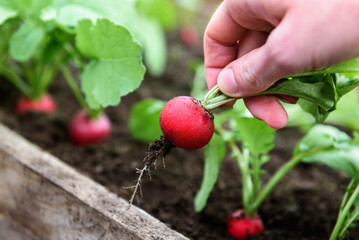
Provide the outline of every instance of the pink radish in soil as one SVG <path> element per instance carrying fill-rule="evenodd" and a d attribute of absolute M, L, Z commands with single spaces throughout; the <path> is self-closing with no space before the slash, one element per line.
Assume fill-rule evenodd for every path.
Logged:
<path fill-rule="evenodd" d="M 76 114 L 72 120 L 69 127 L 69 134 L 71 139 L 76 145 L 83 146 L 88 146 L 96 144 L 102 142 L 108 138 L 110 134 L 111 130 L 111 123 L 108 117 L 103 113 L 95 119 L 90 118 L 84 110 L 82 110 Z"/>
<path fill-rule="evenodd" d="M 55 103 L 49 94 L 45 94 L 39 99 L 32 99 L 28 97 L 24 96 L 19 99 L 16 106 L 15 111 L 19 116 L 28 112 L 37 112 L 50 113 L 55 111 L 56 109 L 56 105 Z"/>
<path fill-rule="evenodd" d="M 264 226 L 262 221 L 260 217 L 257 215 L 250 216 L 245 214 L 244 210 L 240 209 L 231 214 L 227 221 L 227 231 L 230 236 L 239 239 L 245 239 L 251 236 L 263 233 L 264 229 Z"/>
<path fill-rule="evenodd" d="M 180 37 L 181 41 L 185 46 L 189 47 L 193 47 L 197 45 L 199 41 L 199 37 L 196 29 L 192 26 L 186 25 L 188 26 L 182 26 L 180 29 Z"/>
<path fill-rule="evenodd" d="M 212 137 L 214 130 L 213 115 L 203 107 L 199 101 L 191 97 L 185 96 L 180 96 L 174 98 L 168 102 L 166 104 L 162 110 L 160 116 L 160 126 L 165 138 L 175 146 L 186 149 L 191 150 L 202 148 L 209 142 Z"/>

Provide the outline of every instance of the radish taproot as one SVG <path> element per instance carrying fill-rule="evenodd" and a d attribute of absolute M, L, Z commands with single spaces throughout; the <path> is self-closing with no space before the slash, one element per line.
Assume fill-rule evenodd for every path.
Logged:
<path fill-rule="evenodd" d="M 95 119 L 90 118 L 84 110 L 81 110 L 75 115 L 70 124 L 69 128 L 69 132 L 70 138 L 76 145 L 83 146 L 88 146 L 96 144 L 102 142 L 108 138 L 110 134 L 111 130 L 111 123 L 107 116 L 103 113 Z"/>
<path fill-rule="evenodd" d="M 24 96 L 19 99 L 17 103 L 15 108 L 15 112 L 19 115 L 22 115 L 28 112 L 35 112 L 50 113 L 55 111 L 56 109 L 56 105 L 55 103 L 49 94 L 45 94 L 39 99 L 32 99 L 28 97 Z"/>
<path fill-rule="evenodd" d="M 203 147 L 211 140 L 214 130 L 213 115 L 201 105 L 200 101 L 188 96 L 180 96 L 174 98 L 167 103 L 162 110 L 160 116 L 160 126 L 165 138 L 169 140 L 174 146 L 190 150 L 198 149 Z"/>
<path fill-rule="evenodd" d="M 239 239 L 245 239 L 251 236 L 263 233 L 264 229 L 264 227 L 263 223 L 261 219 L 258 215 L 246 215 L 243 209 L 239 209 L 232 213 L 229 217 L 227 221 L 227 231 L 230 236 Z"/>

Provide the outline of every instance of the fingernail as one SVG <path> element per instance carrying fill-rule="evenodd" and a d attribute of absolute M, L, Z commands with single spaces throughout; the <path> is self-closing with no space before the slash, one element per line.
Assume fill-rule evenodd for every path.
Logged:
<path fill-rule="evenodd" d="M 217 82 L 221 90 L 227 93 L 231 94 L 235 94 L 239 92 L 239 87 L 237 83 L 234 78 L 234 74 L 232 69 L 228 68 L 223 70 L 218 77 Z"/>

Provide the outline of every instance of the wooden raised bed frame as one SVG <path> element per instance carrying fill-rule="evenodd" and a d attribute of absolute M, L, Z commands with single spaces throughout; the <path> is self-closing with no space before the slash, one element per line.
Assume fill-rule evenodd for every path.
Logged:
<path fill-rule="evenodd" d="M 22 137 L 0 124 L 0 240 L 10 239 L 33 240 L 37 239 L 56 240 L 89 239 L 154 240 L 181 240 L 188 239 L 181 234 L 171 229 L 161 222 L 144 211 L 134 206 L 128 209 L 128 202 L 122 199 L 95 182 L 64 163 L 52 155 L 42 150 Z"/>

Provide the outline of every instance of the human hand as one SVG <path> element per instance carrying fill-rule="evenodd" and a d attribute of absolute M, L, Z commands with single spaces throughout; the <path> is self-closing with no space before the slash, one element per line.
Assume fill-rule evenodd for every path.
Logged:
<path fill-rule="evenodd" d="M 216 83 L 224 94 L 234 97 L 244 97 L 244 102 L 251 113 L 268 124 L 271 128 L 281 128 L 285 126 L 288 120 L 287 113 L 278 100 L 277 96 L 270 95 L 251 97 L 246 97 L 267 89 L 279 79 L 288 75 L 300 72 L 317 69 L 338 63 L 359 56 L 359 30 L 358 26 L 359 14 L 359 1 L 353 0 L 224 0 L 211 19 L 205 31 L 204 44 L 205 68 L 208 88 L 212 88 Z M 292 99 L 286 97 L 287 101 Z"/>

